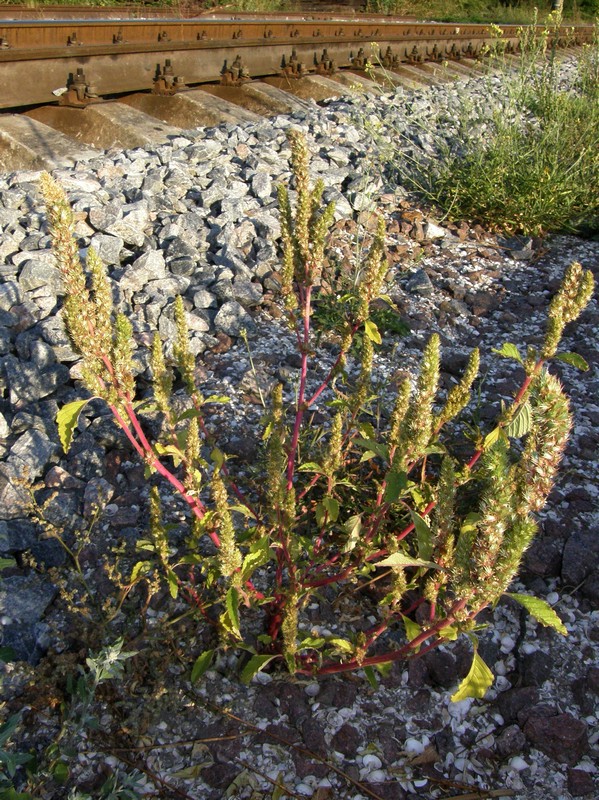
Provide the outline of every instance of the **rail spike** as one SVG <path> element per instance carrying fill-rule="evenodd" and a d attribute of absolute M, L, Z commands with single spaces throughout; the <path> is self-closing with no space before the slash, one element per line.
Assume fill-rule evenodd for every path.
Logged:
<path fill-rule="evenodd" d="M 88 82 L 87 78 L 82 68 L 77 68 L 76 73 L 70 73 L 67 82 L 67 89 L 59 96 L 58 105 L 63 106 L 77 108 L 84 108 L 89 105 L 94 103 L 103 102 L 98 95 L 94 86 Z"/>
<path fill-rule="evenodd" d="M 283 55 L 281 66 L 280 75 L 283 77 L 298 79 L 305 76 L 307 72 L 305 63 L 299 61 L 295 47 L 293 48 L 291 56 L 287 60 Z"/>
<path fill-rule="evenodd" d="M 229 68 L 227 61 L 225 61 L 221 74 L 220 84 L 226 86 L 238 86 L 251 80 L 251 78 L 248 70 L 243 63 L 240 55 L 237 56 Z"/>
<path fill-rule="evenodd" d="M 320 61 L 316 53 L 314 55 L 315 70 L 318 75 L 333 75 L 337 70 L 336 62 L 329 57 L 327 49 L 323 49 Z"/>
<path fill-rule="evenodd" d="M 185 82 L 183 77 L 175 75 L 171 60 L 167 58 L 163 67 L 157 65 L 156 74 L 153 83 L 152 93 L 157 95 L 166 96 L 172 96 L 185 87 Z"/>

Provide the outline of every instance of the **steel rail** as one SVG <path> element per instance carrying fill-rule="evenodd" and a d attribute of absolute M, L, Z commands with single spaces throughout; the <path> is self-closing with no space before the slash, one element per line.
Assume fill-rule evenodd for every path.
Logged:
<path fill-rule="evenodd" d="M 399 21 L 394 19 L 290 19 L 274 15 L 260 19 L 138 20 L 11 22 L 0 24 L 0 110 L 56 102 L 56 94 L 76 82 L 79 95 L 113 96 L 123 92 L 152 90 L 159 75 L 168 73 L 167 89 L 180 89 L 187 85 L 219 81 L 223 74 L 230 77 L 232 64 L 237 65 L 234 80 L 241 76 L 260 77 L 277 74 L 290 59 L 304 64 L 306 70 L 315 70 L 321 64 L 334 62 L 337 67 L 353 67 L 360 48 L 369 53 L 373 41 L 397 63 L 404 62 L 456 60 L 465 55 L 475 56 L 495 41 L 495 34 L 488 25 L 461 25 Z M 592 26 L 580 26 L 573 30 L 565 27 L 558 35 L 566 43 L 571 39 L 578 44 L 590 40 L 593 34 Z M 517 48 L 519 25 L 501 25 L 504 42 L 511 48 Z"/>

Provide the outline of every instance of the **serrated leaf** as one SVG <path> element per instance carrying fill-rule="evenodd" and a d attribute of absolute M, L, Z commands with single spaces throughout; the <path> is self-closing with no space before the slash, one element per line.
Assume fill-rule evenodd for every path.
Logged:
<path fill-rule="evenodd" d="M 521 438 L 527 434 L 530 430 L 532 425 L 532 414 L 530 404 L 527 402 L 520 406 L 510 423 L 503 428 L 506 435 L 512 438 Z"/>
<path fill-rule="evenodd" d="M 59 438 L 62 446 L 65 453 L 68 453 L 72 440 L 74 430 L 78 422 L 79 417 L 82 410 L 92 398 L 74 401 L 62 407 L 58 412 L 56 416 Z"/>
<path fill-rule="evenodd" d="M 378 683 L 373 667 L 368 666 L 363 669 L 366 678 L 373 689 L 378 689 Z"/>
<path fill-rule="evenodd" d="M 460 684 L 457 690 L 451 697 L 452 702 L 458 702 L 470 697 L 475 698 L 482 698 L 494 680 L 494 675 L 475 649 L 472 665 L 468 674 Z"/>
<path fill-rule="evenodd" d="M 364 324 L 364 330 L 367 337 L 372 341 L 377 344 L 381 344 L 382 340 L 381 335 L 377 326 L 372 320 L 366 320 Z"/>
<path fill-rule="evenodd" d="M 524 607 L 534 618 L 544 626 L 553 628 L 558 632 L 566 636 L 568 632 L 562 621 L 554 610 L 544 600 L 530 595 L 513 593 L 506 593 L 506 595 L 514 600 Z"/>
<path fill-rule="evenodd" d="M 419 636 L 422 631 L 419 625 L 408 617 L 404 615 L 402 615 L 407 641 L 410 642 L 414 640 Z M 420 649 L 421 645 L 418 645 L 414 652 L 418 653 Z"/>
<path fill-rule="evenodd" d="M 577 353 L 570 352 L 556 353 L 553 358 L 573 366 L 582 371 L 588 371 L 589 366 L 585 359 Z"/>
<path fill-rule="evenodd" d="M 241 682 L 247 685 L 255 675 L 263 669 L 272 660 L 279 657 L 278 655 L 254 655 L 248 662 L 243 669 L 240 676 Z"/>
<path fill-rule="evenodd" d="M 516 345 L 507 342 L 502 345 L 500 349 L 493 349 L 493 352 L 500 356 L 506 358 L 516 359 L 519 363 L 523 363 L 522 358 L 518 349 Z"/>
<path fill-rule="evenodd" d="M 380 567 L 385 566 L 395 568 L 420 567 L 439 569 L 438 565 L 437 565 L 432 562 L 421 559 L 408 556 L 402 553 L 397 552 L 392 554 L 386 558 L 379 562 L 376 562 L 375 566 Z"/>
<path fill-rule="evenodd" d="M 215 650 L 211 649 L 200 654 L 194 663 L 191 673 L 191 682 L 194 683 L 202 677 L 209 668 L 213 658 Z"/>
<path fill-rule="evenodd" d="M 429 526 L 422 516 L 412 509 L 410 513 L 415 527 L 416 535 L 418 542 L 418 555 L 420 559 L 429 560 L 432 554 L 433 544 L 433 535 Z"/>
<path fill-rule="evenodd" d="M 386 477 L 386 483 L 384 495 L 384 501 L 390 504 L 395 503 L 398 499 L 401 493 L 407 486 L 407 473 L 404 471 L 399 472 L 395 471 L 390 471 Z"/>

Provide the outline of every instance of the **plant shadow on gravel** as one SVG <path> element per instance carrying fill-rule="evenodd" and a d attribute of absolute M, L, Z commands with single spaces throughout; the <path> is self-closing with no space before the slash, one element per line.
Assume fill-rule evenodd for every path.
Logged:
<path fill-rule="evenodd" d="M 300 375 L 297 385 L 274 387 L 262 436 L 262 455 L 251 480 L 222 451 L 204 423 L 210 408 L 226 402 L 223 396 L 204 397 L 197 383 L 197 363 L 189 350 L 184 300 L 175 304 L 176 340 L 166 352 L 157 334 L 149 356 L 153 396 L 137 397 L 140 380 L 133 329 L 125 311 L 113 309 L 111 283 L 97 255 L 90 248 L 85 271 L 73 235 L 73 215 L 63 190 L 47 175 L 42 180 L 56 256 L 66 288 L 64 318 L 72 343 L 82 355 L 81 376 L 90 396 L 63 406 L 56 419 L 63 448 L 69 450 L 83 407 L 101 397 L 146 472 L 148 533 L 103 552 L 103 581 L 113 585 L 113 596 L 99 605 L 82 632 L 81 648 L 88 648 L 87 630 L 95 637 L 97 656 L 89 656 L 67 691 L 63 721 L 36 765 L 2 760 L 5 797 L 29 798 L 44 785 L 70 784 L 70 761 L 89 742 L 123 760 L 114 740 L 137 741 L 125 719 L 108 740 L 91 709 L 97 698 L 112 708 L 115 718 L 135 693 L 159 698 L 167 670 L 184 671 L 195 684 L 218 665 L 236 666 L 239 681 L 249 683 L 265 670 L 281 670 L 304 679 L 359 670 L 375 689 L 392 664 L 461 639 L 471 650 L 471 668 L 451 698 L 482 697 L 494 678 L 478 651 L 478 615 L 507 594 L 543 624 L 565 633 L 563 623 L 546 603 L 534 597 L 506 592 L 537 529 L 536 516 L 551 489 L 571 424 L 567 398 L 545 365 L 554 357 L 585 368 L 582 358 L 557 351 L 564 326 L 578 318 L 593 292 L 592 275 L 573 263 L 550 306 L 546 333 L 539 350 L 503 343 L 496 352 L 522 372 L 520 387 L 491 430 L 474 430 L 465 462 L 452 455 L 446 430 L 467 405 L 478 373 L 479 351 L 472 351 L 460 381 L 439 399 L 440 341 L 435 334 L 426 345 L 415 385 L 408 379 L 379 398 L 373 390 L 374 348 L 384 336 L 372 313 L 383 300 L 387 270 L 384 223 L 379 221 L 358 279 L 344 296 L 342 319 L 335 319 L 336 339 L 319 377 L 312 373 L 316 361 L 313 310 L 315 287 L 321 283 L 334 207 L 322 207 L 323 185 L 310 186 L 308 148 L 301 134 L 290 132 L 297 202 L 293 209 L 286 188 L 279 190 L 283 239 L 282 292 L 289 328 L 296 340 Z M 82 548 L 55 531 L 71 559 L 80 599 L 95 593 L 81 564 Z M 97 797 L 135 797 L 113 770 Z M 179 791 L 140 759 L 126 765 L 140 769 L 158 791 Z M 63 580 L 63 602 L 75 613 L 79 604 Z M 315 432 L 310 411 L 319 409 L 322 428 Z M 13 717 L 4 739 L 17 729 L 19 717 Z M 115 638 L 125 629 L 128 644 Z M 123 679 L 126 661 L 132 672 Z"/>

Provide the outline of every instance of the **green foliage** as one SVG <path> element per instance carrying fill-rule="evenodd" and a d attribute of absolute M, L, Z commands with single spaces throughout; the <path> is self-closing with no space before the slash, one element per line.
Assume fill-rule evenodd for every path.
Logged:
<path fill-rule="evenodd" d="M 561 89 L 557 56 L 557 40 L 564 35 L 558 18 L 550 18 L 544 28 L 522 28 L 519 67 L 514 73 L 512 60 L 505 64 L 499 50 L 492 60 L 493 67 L 503 72 L 505 99 L 501 108 L 485 121 L 486 131 L 482 138 L 472 119 L 472 110 L 466 104 L 457 119 L 458 131 L 455 141 L 460 146 L 451 148 L 444 143 L 438 143 L 443 155 L 433 162 L 426 157 L 414 162 L 396 164 L 401 179 L 454 220 L 475 220 L 489 227 L 528 234 L 538 234 L 550 231 L 581 232 L 589 236 L 599 230 L 599 40 L 586 46 L 577 64 L 578 74 L 577 86 L 568 91 Z"/>
<path fill-rule="evenodd" d="M 424 350 L 414 387 L 405 379 L 391 400 L 373 395 L 373 355 L 384 326 L 375 314 L 383 294 L 387 265 L 384 255 L 385 228 L 380 221 L 342 312 L 334 321 L 336 349 L 325 374 L 314 373 L 316 339 L 313 302 L 326 264 L 326 244 L 334 213 L 321 205 L 322 185 L 310 185 L 308 147 L 299 133 L 290 134 L 297 201 L 292 208 L 286 188 L 280 190 L 283 246 L 282 293 L 300 358 L 299 379 L 294 400 L 288 401 L 280 384 L 273 391 L 262 440 L 263 454 L 241 488 L 234 466 L 207 433 L 203 413 L 207 402 L 196 383 L 195 359 L 190 355 L 182 300 L 176 302 L 175 366 L 189 395 L 191 408 L 181 414 L 171 395 L 175 380 L 157 339 L 151 352 L 156 404 L 162 419 L 162 434 L 154 441 L 145 430 L 136 404 L 127 320 L 97 307 L 105 292 L 103 273 L 92 254 L 93 286 L 68 299 L 67 327 L 74 345 L 83 354 L 89 388 L 103 398 L 151 475 L 149 536 L 137 544 L 145 559 L 134 564 L 127 591 L 150 598 L 162 581 L 175 602 L 187 604 L 184 616 L 211 622 L 215 639 L 196 659 L 190 675 L 195 682 L 207 672 L 219 649 L 238 648 L 250 654 L 240 676 L 246 683 L 259 671 L 284 664 L 292 674 L 319 675 L 362 668 L 371 682 L 392 663 L 470 632 L 478 613 L 505 593 L 536 530 L 535 517 L 551 488 L 571 424 L 568 404 L 559 382 L 547 372 L 545 361 L 555 355 L 564 326 L 578 317 L 592 294 L 592 276 L 573 264 L 550 307 L 547 333 L 538 354 L 530 348 L 524 364 L 516 345 L 504 344 L 497 351 L 523 373 L 521 387 L 490 432 L 478 431 L 471 458 L 461 466 L 450 451 L 446 428 L 468 403 L 478 369 L 479 351 L 472 352 L 462 378 L 442 402 L 437 394 L 442 355 L 438 336 L 433 335 Z M 357 604 L 368 603 L 378 622 L 363 632 L 341 628 L 335 637 L 315 635 L 306 611 L 316 599 L 322 603 L 324 587 L 335 597 L 351 579 Z M 72 219 L 64 194 L 47 176 L 43 180 L 57 257 L 69 292 L 88 285 L 71 243 Z M 121 643 L 88 664 L 88 672 L 80 678 L 82 697 L 78 720 L 87 716 L 86 698 L 100 682 L 120 672 L 125 654 Z M 189 534 L 185 543 L 172 541 L 160 500 L 169 486 L 187 506 Z M 481 696 L 490 681 L 490 672 L 476 654 L 470 676 L 454 697 Z M 310 412 L 319 400 L 327 402 L 328 417 L 319 430 L 312 429 Z M 375 601 L 360 593 L 376 581 L 379 594 Z M 550 616 L 529 603 L 531 612 L 548 621 Z M 86 326 L 82 326 L 80 308 L 86 309 Z M 65 426 L 74 416 L 62 411 Z"/>

